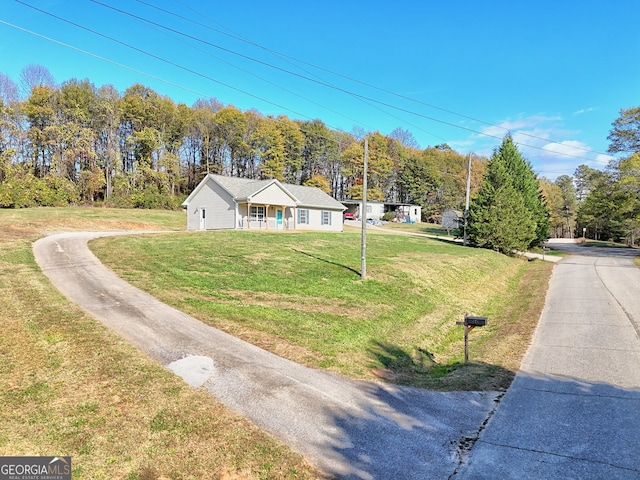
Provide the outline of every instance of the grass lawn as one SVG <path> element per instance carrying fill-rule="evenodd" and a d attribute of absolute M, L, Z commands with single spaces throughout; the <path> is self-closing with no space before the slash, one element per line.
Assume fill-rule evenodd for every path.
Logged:
<path fill-rule="evenodd" d="M 587 240 L 580 242 L 580 245 L 586 247 L 597 247 L 618 248 L 630 248 L 628 244 L 619 243 L 608 241 L 591 240 L 587 239 Z"/>
<path fill-rule="evenodd" d="M 458 235 L 458 229 L 451 229 L 448 231 L 438 224 L 423 223 L 413 223 L 415 224 L 390 222 L 380 227 L 384 229 L 413 233 L 418 233 L 454 238 Z"/>
<path fill-rule="evenodd" d="M 183 381 L 129 345 L 63 297 L 40 271 L 33 259 L 31 243 L 45 234 L 59 231 L 145 229 L 151 230 L 184 229 L 184 212 L 67 208 L 0 210 L 0 304 L 2 308 L 2 334 L 0 341 L 0 455 L 72 455 L 74 479 L 298 479 L 323 477 L 298 454 L 213 400 L 210 395 L 187 386 Z"/>
<path fill-rule="evenodd" d="M 169 304 L 210 324 L 289 359 L 356 378 L 374 379 L 442 390 L 506 389 L 519 365 L 543 305 L 551 265 L 544 262 L 531 262 L 422 237 L 372 234 L 367 236 L 367 280 L 360 280 L 360 234 L 217 231 L 211 232 L 95 239 L 91 244 L 93 251 L 122 277 Z M 463 328 L 455 324 L 467 313 L 489 317 L 488 326 L 474 330 L 470 336 L 471 364 L 463 364 Z"/>

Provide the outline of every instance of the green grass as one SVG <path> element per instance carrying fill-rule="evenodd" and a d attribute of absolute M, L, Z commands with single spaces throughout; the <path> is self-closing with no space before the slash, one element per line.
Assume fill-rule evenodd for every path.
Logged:
<path fill-rule="evenodd" d="M 619 243 L 608 241 L 587 240 L 580 243 L 581 246 L 588 247 L 598 247 L 619 248 L 630 248 L 628 244 Z"/>
<path fill-rule="evenodd" d="M 124 277 L 193 315 L 287 358 L 352 376 L 447 390 L 506 388 L 528 345 L 542 307 L 551 265 L 543 262 L 527 262 L 484 251 L 406 235 L 368 235 L 368 280 L 360 280 L 360 239 L 358 234 L 212 232 L 191 234 L 179 233 L 106 239 L 92 244 Z M 192 388 L 107 329 L 57 292 L 33 261 L 32 242 L 45 234 L 62 231 L 143 229 L 148 230 L 185 230 L 185 213 L 142 210 L 43 208 L 0 211 L 0 299 L 4 332 L 0 338 L 0 455 L 71 455 L 74 460 L 74 479 L 242 478 L 289 479 L 321 478 L 320 474 L 299 455 L 214 401 L 208 394 Z M 471 363 L 462 364 L 462 328 L 454 324 L 466 312 L 490 317 L 487 326 L 470 333 Z"/>
<path fill-rule="evenodd" d="M 448 231 L 438 224 L 424 223 L 413 223 L 415 224 L 390 222 L 382 226 L 383 229 L 414 233 L 418 233 L 454 238 L 458 235 L 457 229 L 451 229 Z"/>
<path fill-rule="evenodd" d="M 33 259 L 32 242 L 46 233 L 79 230 L 121 230 L 127 228 L 170 230 L 184 228 L 184 214 L 180 212 L 67 208 L 41 208 L 20 210 L 0 210 L 0 304 L 2 308 L 2 332 L 0 346 L 0 455 L 69 455 L 73 457 L 73 480 L 128 479 L 273 479 L 324 478 L 305 459 L 249 422 L 230 411 L 202 391 L 196 390 L 124 341 L 63 297 L 40 271 Z"/>
<path fill-rule="evenodd" d="M 543 249 L 541 247 L 534 247 L 529 250 L 530 253 L 542 254 L 546 255 L 562 257 L 570 255 L 568 252 L 552 249 L 554 248 L 546 248 L 543 253 Z"/>
<path fill-rule="evenodd" d="M 488 364 L 482 374 L 459 383 L 460 374 L 446 375 L 471 366 L 463 366 L 462 329 L 455 323 L 467 313 L 491 316 L 490 327 L 473 331 L 472 342 L 482 345 L 491 337 L 500 334 L 501 316 L 509 304 L 520 304 L 521 281 L 537 270 L 548 272 L 550 267 L 503 256 L 487 250 L 466 248 L 425 238 L 400 235 L 369 235 L 367 245 L 367 280 L 360 279 L 360 235 L 355 233 L 221 232 L 175 234 L 159 236 L 97 239 L 90 244 L 98 256 L 124 278 L 162 300 L 210 324 L 292 360 L 357 378 L 386 378 L 401 383 L 439 389 L 460 389 L 506 388 L 522 352 L 516 352 L 496 363 L 491 351 L 472 350 L 474 360 Z M 547 281 L 543 279 L 535 288 L 543 297 Z"/>

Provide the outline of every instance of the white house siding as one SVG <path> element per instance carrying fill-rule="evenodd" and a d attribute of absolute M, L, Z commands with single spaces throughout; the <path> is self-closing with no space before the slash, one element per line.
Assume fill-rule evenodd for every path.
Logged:
<path fill-rule="evenodd" d="M 400 212 L 402 217 L 402 220 L 406 221 L 406 217 L 408 216 L 410 220 L 416 223 L 421 222 L 421 207 L 414 205 L 403 205 L 396 208 L 396 210 Z"/>
<path fill-rule="evenodd" d="M 206 214 L 204 229 L 247 229 L 292 230 L 297 229 L 306 230 L 343 231 L 343 217 L 342 213 L 345 208 L 342 204 L 317 188 L 296 185 L 282 184 L 276 180 L 252 180 L 214 175 L 207 175 L 183 203 L 187 210 L 187 229 L 192 230 L 201 230 L 201 213 L 203 208 Z M 250 221 L 250 206 L 266 210 L 267 218 L 260 221 Z M 297 213 L 301 208 L 308 212 L 308 221 L 302 225 L 298 222 Z M 330 223 L 322 224 L 322 211 L 330 212 Z M 278 225 L 277 218 L 278 211 L 282 211 L 282 222 Z"/>
<path fill-rule="evenodd" d="M 389 203 L 371 202 L 367 202 L 367 218 L 372 219 L 381 220 L 386 212 L 389 212 L 393 213 L 395 217 L 403 221 L 407 221 L 407 216 L 412 221 L 416 223 L 421 222 L 421 207 L 416 205 Z M 358 202 L 349 200 L 344 202 L 344 204 L 348 211 L 354 213 L 357 217 L 362 218 L 361 210 L 362 206 L 361 202 Z"/>
<path fill-rule="evenodd" d="M 367 215 L 366 215 L 368 219 L 373 219 L 380 220 L 384 214 L 384 203 L 367 202 L 366 209 L 367 207 Z"/>
<path fill-rule="evenodd" d="M 187 229 L 192 230 L 200 230 L 200 208 L 205 208 L 205 230 L 218 229 L 231 229 L 235 228 L 236 206 L 234 199 L 227 192 L 214 182 L 209 181 L 204 184 L 193 201 L 187 207 L 188 221 Z"/>
<path fill-rule="evenodd" d="M 421 206 L 412 205 L 407 207 L 409 210 L 409 215 L 411 220 L 416 223 L 420 223 L 421 221 L 422 216 L 421 211 Z"/>
<path fill-rule="evenodd" d="M 300 223 L 296 221 L 296 230 L 329 231 L 339 232 L 343 231 L 343 215 L 342 211 L 338 211 L 326 209 L 324 210 L 306 207 L 299 207 L 299 209 L 306 209 L 309 213 L 309 223 L 307 224 Z M 330 224 L 322 225 L 322 212 L 329 212 L 330 216 Z"/>
<path fill-rule="evenodd" d="M 295 202 L 289 195 L 276 185 L 272 184 L 258 193 L 251 196 L 250 203 L 253 204 L 259 204 L 277 206 L 296 206 Z"/>

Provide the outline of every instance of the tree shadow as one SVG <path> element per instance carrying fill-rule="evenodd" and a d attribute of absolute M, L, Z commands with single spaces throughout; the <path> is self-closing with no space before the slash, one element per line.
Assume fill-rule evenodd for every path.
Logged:
<path fill-rule="evenodd" d="M 343 268 L 354 273 L 360 277 L 361 272 L 355 269 L 345 265 L 323 258 L 317 256 L 301 250 L 291 247 L 292 250 L 296 252 L 314 259 L 325 263 Z"/>
<path fill-rule="evenodd" d="M 324 429 L 333 433 L 323 439 L 325 454 L 319 463 L 322 470 L 339 479 L 439 479 L 448 478 L 458 465 L 458 451 L 462 440 L 476 436 L 480 427 L 495 406 L 495 395 L 487 392 L 436 392 L 414 388 L 380 384 L 373 382 L 357 382 L 358 394 L 353 396 L 348 408 L 325 407 L 327 416 L 331 419 L 331 426 L 324 425 Z M 331 453 L 325 448 L 330 445 Z"/>
<path fill-rule="evenodd" d="M 376 342 L 369 348 L 369 354 L 372 360 L 372 372 L 380 381 L 402 385 L 407 385 L 443 391 L 506 391 L 515 376 L 515 372 L 496 365 L 492 365 L 484 362 L 472 361 L 468 363 L 458 362 L 447 364 L 438 363 L 434 354 L 423 347 L 416 347 L 409 351 L 388 343 Z"/>
<path fill-rule="evenodd" d="M 524 470 L 534 478 L 562 478 L 569 471 L 581 471 L 587 478 L 636 478 L 640 471 L 640 461 L 633 447 L 640 439 L 640 416 L 636 413 L 640 403 L 640 390 L 586 381 L 577 378 L 530 374 L 520 372 L 506 395 L 487 392 L 440 392 L 368 382 L 358 382 L 361 395 L 354 397 L 348 408 L 324 407 L 332 425 L 324 430 L 332 433 L 323 439 L 331 450 L 319 463 L 322 469 L 334 477 L 342 479 L 432 479 L 519 478 Z"/>

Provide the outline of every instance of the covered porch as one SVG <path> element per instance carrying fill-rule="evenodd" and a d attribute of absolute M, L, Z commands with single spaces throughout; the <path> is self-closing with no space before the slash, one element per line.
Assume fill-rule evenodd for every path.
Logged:
<path fill-rule="evenodd" d="M 238 228 L 246 230 L 296 230 L 296 207 L 291 205 L 275 205 L 259 203 L 248 203 L 238 204 L 240 216 Z"/>

